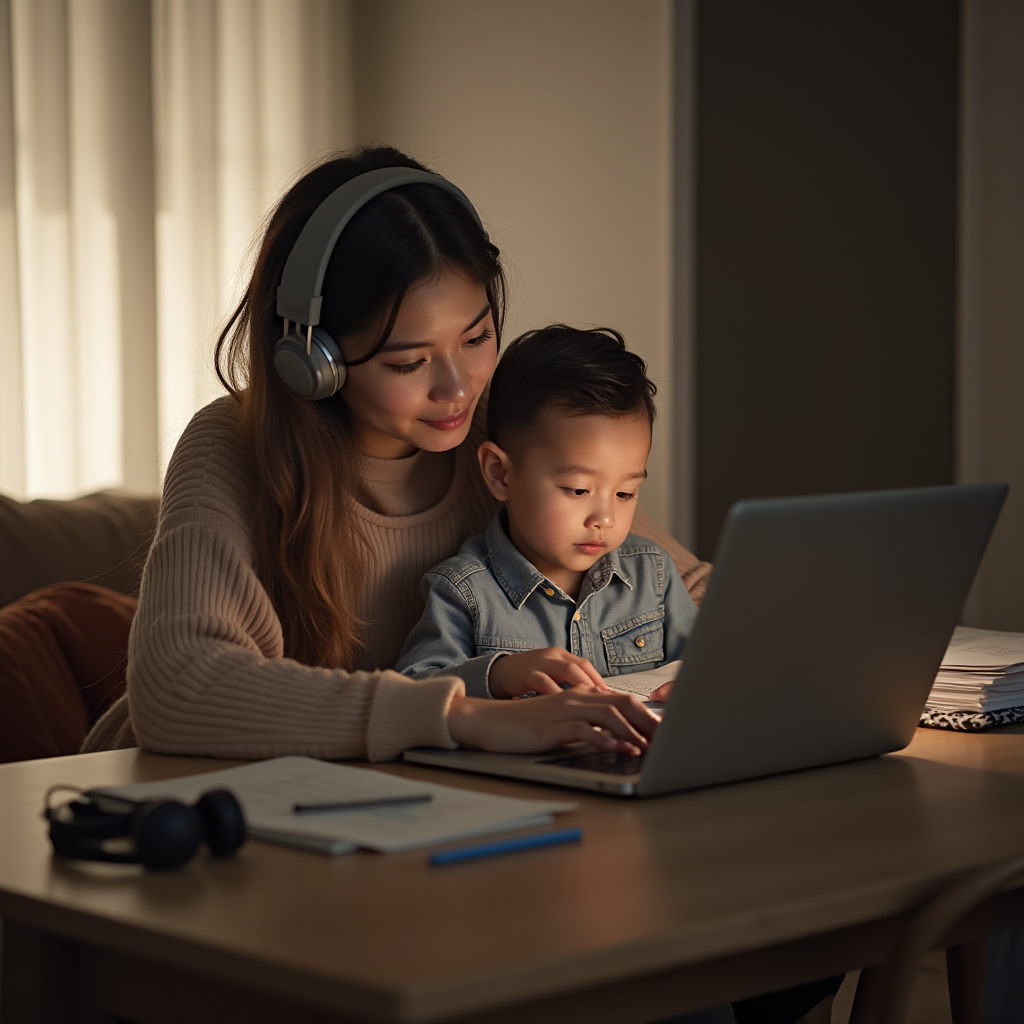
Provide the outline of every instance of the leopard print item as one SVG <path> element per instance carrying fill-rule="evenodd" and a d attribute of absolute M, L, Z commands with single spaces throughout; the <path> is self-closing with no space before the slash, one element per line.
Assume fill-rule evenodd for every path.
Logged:
<path fill-rule="evenodd" d="M 920 725 L 925 727 L 964 731 L 978 731 L 994 727 L 1024 722 L 1024 707 L 1020 707 L 984 712 L 952 711 L 926 707 L 920 719 Z"/>

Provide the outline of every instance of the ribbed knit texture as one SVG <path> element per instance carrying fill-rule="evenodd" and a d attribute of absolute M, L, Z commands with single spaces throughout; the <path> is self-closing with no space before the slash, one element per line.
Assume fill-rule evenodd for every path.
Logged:
<path fill-rule="evenodd" d="M 413 515 L 428 510 L 443 500 L 452 482 L 457 450 L 438 452 L 418 450 L 413 455 L 399 459 L 389 459 L 364 457 L 360 462 L 360 499 L 365 507 L 375 512 L 392 517 Z"/>
<path fill-rule="evenodd" d="M 223 397 L 197 413 L 182 436 L 168 467 L 156 536 L 144 571 L 138 611 L 131 630 L 126 693 L 92 729 L 82 748 L 84 752 L 136 745 L 164 753 L 249 758 L 302 754 L 326 758 L 391 759 L 413 745 L 454 746 L 445 724 L 450 700 L 464 692 L 462 681 L 452 676 L 415 682 L 390 670 L 423 607 L 419 583 L 425 571 L 454 554 L 466 538 L 485 529 L 496 507 L 479 474 L 475 453 L 486 429 L 482 402 L 467 440 L 456 450 L 450 485 L 436 505 L 412 515 L 388 516 L 357 505 L 369 549 L 369 571 L 357 613 L 365 622 L 366 671 L 314 668 L 283 657 L 282 624 L 257 575 L 250 519 L 255 484 L 250 461 L 237 429 L 235 401 Z M 633 530 L 659 542 L 671 553 L 696 600 L 704 590 L 708 569 L 638 510 Z M 380 508 L 402 507 L 404 475 L 388 473 L 397 489 L 390 505 L 381 479 L 370 487 Z M 417 473 L 423 469 L 415 459 L 408 464 Z"/>
<path fill-rule="evenodd" d="M 389 670 L 422 610 L 419 581 L 428 568 L 454 553 L 465 538 L 485 528 L 495 506 L 476 468 L 475 450 L 483 436 L 484 416 L 478 413 L 466 442 L 457 449 L 450 487 L 435 507 L 413 515 L 391 517 L 357 506 L 369 547 L 368 576 L 357 614 L 369 624 L 365 636 L 367 671 L 353 672 L 307 667 L 284 657 L 281 623 L 256 573 L 250 518 L 255 482 L 236 424 L 236 405 L 225 397 L 200 410 L 186 429 L 172 458 L 164 488 L 159 525 L 143 577 L 139 611 L 133 624 L 128 659 L 128 692 L 89 733 L 82 751 L 133 745 L 167 753 L 247 758 L 300 754 L 329 758 L 390 759 L 414 745 L 453 746 L 445 724 L 450 699 L 464 691 L 456 677 L 414 682 Z"/>

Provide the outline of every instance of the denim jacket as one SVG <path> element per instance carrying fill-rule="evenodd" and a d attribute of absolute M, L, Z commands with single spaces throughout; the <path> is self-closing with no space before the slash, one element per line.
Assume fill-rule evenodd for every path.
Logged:
<path fill-rule="evenodd" d="M 685 641 L 698 612 L 668 553 L 652 541 L 630 533 L 620 547 L 602 556 L 585 575 L 577 602 L 546 578 L 514 547 L 506 532 L 507 518 L 504 509 L 498 511 L 485 532 L 468 540 L 454 557 L 432 569 L 422 578 L 426 609 L 406 642 L 395 670 L 412 677 L 458 674 L 465 682 L 467 696 L 489 697 L 488 671 L 497 656 L 556 646 L 588 659 L 603 678 L 648 669 L 682 657 Z"/>

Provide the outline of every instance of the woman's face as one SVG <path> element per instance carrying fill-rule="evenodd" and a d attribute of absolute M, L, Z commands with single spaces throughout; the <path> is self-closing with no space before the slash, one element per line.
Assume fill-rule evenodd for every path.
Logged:
<path fill-rule="evenodd" d="M 454 448 L 467 437 L 477 403 L 496 364 L 497 344 L 492 312 L 484 287 L 457 273 L 447 273 L 413 286 L 404 296 L 393 328 L 380 352 L 364 364 L 350 365 L 341 394 L 352 414 L 363 453 L 374 457 L 401 458 L 421 449 L 438 452 Z M 346 362 L 362 357 L 380 337 L 371 330 L 342 339 L 341 346 Z"/>

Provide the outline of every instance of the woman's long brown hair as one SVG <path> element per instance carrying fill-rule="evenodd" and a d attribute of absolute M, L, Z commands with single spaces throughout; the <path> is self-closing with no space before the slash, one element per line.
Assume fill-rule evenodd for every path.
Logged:
<path fill-rule="evenodd" d="M 360 666 L 362 626 L 356 612 L 368 569 L 365 539 L 353 505 L 359 451 L 347 407 L 340 395 L 318 403 L 301 400 L 288 391 L 273 369 L 272 350 L 284 327 L 276 312 L 276 293 L 288 255 L 308 217 L 328 195 L 357 174 L 386 166 L 422 166 L 391 147 L 374 146 L 342 154 L 315 167 L 291 188 L 271 215 L 246 293 L 217 340 L 217 374 L 239 405 L 239 428 L 251 454 L 256 483 L 252 519 L 258 572 L 282 623 L 285 655 L 307 664 L 354 669 Z M 460 272 L 486 288 L 500 339 L 505 290 L 499 253 L 459 200 L 437 187 L 418 183 L 383 193 L 361 209 L 345 229 L 330 260 L 324 282 L 321 324 L 336 340 L 376 327 L 379 342 L 360 362 L 374 356 L 389 335 L 404 294 L 416 283 L 449 269 Z"/>

